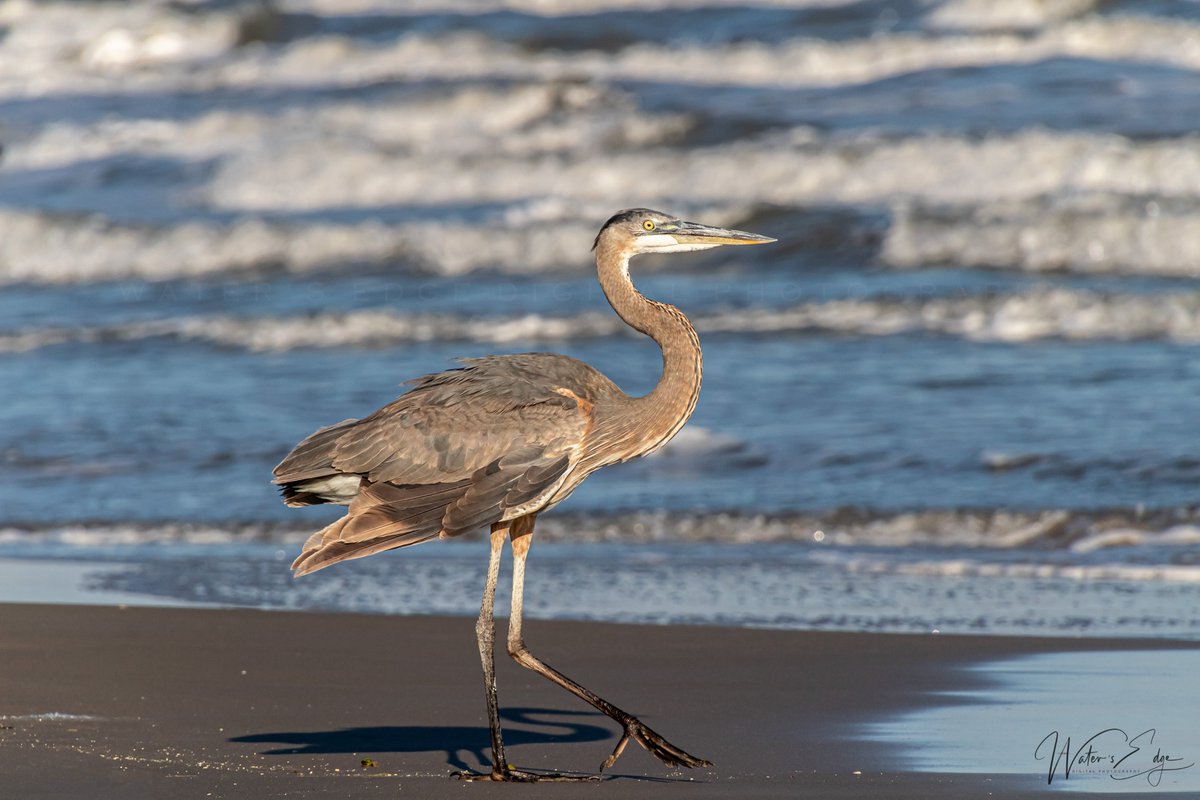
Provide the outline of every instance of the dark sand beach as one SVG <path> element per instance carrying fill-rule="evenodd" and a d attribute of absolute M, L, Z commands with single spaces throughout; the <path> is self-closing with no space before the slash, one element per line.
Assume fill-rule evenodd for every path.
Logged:
<path fill-rule="evenodd" d="M 673 741 L 717 764 L 711 770 L 667 770 L 633 745 L 601 784 L 505 788 L 450 779 L 452 770 L 487 768 L 488 739 L 472 620 L 463 618 L 6 604 L 0 617 L 0 767 L 8 798 L 459 797 L 522 793 L 572 797 L 1046 797 L 1045 775 L 1015 775 L 909 772 L 898 749 L 863 735 L 868 723 L 944 701 L 934 698 L 981 688 L 989 679 L 971 665 L 1024 654 L 1075 653 L 1094 659 L 1150 649 L 1194 655 L 1195 645 L 1117 640 L 818 633 L 685 626 L 669 627 L 531 621 L 526 634 L 532 648 L 558 667 L 632 711 Z M 497 666 L 512 763 L 532 770 L 593 771 L 616 742 L 616 727 L 557 688 L 504 660 Z"/>

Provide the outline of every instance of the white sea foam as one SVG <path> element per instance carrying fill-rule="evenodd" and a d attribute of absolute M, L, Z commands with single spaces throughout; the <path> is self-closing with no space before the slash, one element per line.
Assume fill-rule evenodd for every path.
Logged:
<path fill-rule="evenodd" d="M 682 10 L 711 7 L 714 0 L 580 0 L 567 4 L 554 0 L 493 0 L 484 6 L 473 0 L 405 0 L 404 9 L 410 13 L 440 13 L 477 14 L 503 10 L 515 11 L 549 17 L 617 11 L 642 12 L 673 9 Z M 322 14 L 354 14 L 394 10 L 390 3 L 379 0 L 277 0 L 276 4 L 281 10 Z M 755 5 L 759 7 L 798 8 L 836 8 L 855 4 L 859 0 L 757 0 Z"/>
<path fill-rule="evenodd" d="M 264 10 L 256 1 L 182 5 L 148 0 L 124 5 L 12 2 L 0 7 L 0 23 L 9 25 L 0 55 L 0 97 L 67 101 L 83 113 L 44 123 L 21 123 L 22 104 L 5 130 L 6 210 L 0 212 L 0 283 L 164 279 L 280 268 L 301 272 L 347 264 L 409 262 L 438 275 L 490 268 L 520 273 L 588 268 L 583 248 L 615 204 L 635 201 L 723 222 L 744 219 L 760 206 L 856 205 L 893 212 L 882 259 L 900 266 L 930 262 L 1195 276 L 1200 262 L 1200 139 L 1148 141 L 1092 133 L 1027 130 L 1007 135 L 825 136 L 801 126 L 695 148 L 686 139 L 700 115 L 646 111 L 620 80 L 777 87 L 848 84 L 924 69 L 1018 63 L 1066 55 L 1200 68 L 1200 24 L 1147 17 L 1075 15 L 1088 5 L 1083 0 L 1011 5 L 958 0 L 932 8 L 925 25 L 969 30 L 1020 27 L 1023 33 L 895 33 L 842 41 L 802 39 L 710 45 L 642 43 L 607 52 L 528 48 L 473 32 L 442 35 L 406 34 L 381 42 L 320 33 L 260 46 L 244 46 Z M 153 104 L 156 93 L 214 98 L 172 116 Z M 548 15 L 564 13 L 537 0 L 513 0 L 507 7 Z M 625 0 L 572 5 L 570 14 L 625 7 Z M 186 172 L 187 180 L 161 177 L 157 158 Z M 476 7 L 428 3 L 419 8 L 470 14 Z M 360 12 L 397 13 L 384 3 L 363 2 Z M 115 159 L 124 178 L 106 192 Z M 78 214 L 28 210 L 42 207 L 80 209 Z M 317 13 L 353 13 L 318 2 Z M 248 102 L 246 92 L 263 93 L 264 103 Z M 1174 197 L 1180 207 L 1151 210 Z M 139 175 L 134 159 L 152 160 Z"/>
<path fill-rule="evenodd" d="M 406 232 L 375 222 L 346 225 L 316 222 L 300 225 L 245 219 L 227 224 L 196 222 L 157 226 L 115 224 L 99 215 L 65 215 L 0 209 L 0 283 L 22 282 L 60 284 L 129 279 L 159 280 L 197 277 L 219 273 L 260 271 L 285 265 L 290 271 L 303 272 L 356 261 L 387 262 L 404 252 Z"/>
<path fill-rule="evenodd" d="M 852 572 L 930 577 L 952 576 L 957 577 L 1017 578 L 1049 580 L 1067 580 L 1072 582 L 1111 581 L 1184 583 L 1191 584 L 1200 583 L 1200 566 L 1167 564 L 1137 564 L 1117 563 L 1078 565 L 1067 565 L 1044 563 L 1003 563 L 971 559 L 928 560 L 898 563 L 891 560 L 866 557 L 843 561 L 843 566 Z"/>
<path fill-rule="evenodd" d="M 705 148 L 616 152 L 602 159 L 537 156 L 525 158 L 477 153 L 467 161 L 451 153 L 431 164 L 426 155 L 411 155 L 330 142 L 317 163 L 312 160 L 311 142 L 280 140 L 270 159 L 254 152 L 226 159 L 204 194 L 211 205 L 232 210 L 299 209 L 333 206 L 490 202 L 545 195 L 596 204 L 614 196 L 637 196 L 655 201 L 688 196 L 692 203 L 741 206 L 767 202 L 788 206 L 815 203 L 880 203 L 910 198 L 953 204 L 973 204 L 1084 192 L 1196 198 L 1200 193 L 1200 147 L 1194 138 L 1143 143 L 1116 136 L 1033 131 L 981 139 L 936 135 L 890 140 L 839 138 L 814 143 L 808 131 L 796 135 L 791 132 Z"/>
<path fill-rule="evenodd" d="M 0 7 L 0 22 L 11 26 L 0 59 L 0 91 L 13 96 L 109 88 L 210 87 L 248 85 L 342 85 L 400 78 L 560 77 L 585 75 L 604 79 L 654 76 L 686 83 L 832 85 L 866 81 L 919 70 L 1033 61 L 1062 56 L 1166 63 L 1191 68 L 1200 66 L 1200 27 L 1142 17 L 1074 17 L 1088 6 L 1081 0 L 1033 4 L 946 3 L 932 11 L 925 23 L 932 29 L 951 28 L 975 33 L 931 36 L 920 32 L 873 36 L 849 41 L 798 39 L 772 45 L 748 42 L 720 46 L 636 44 L 615 53 L 536 51 L 471 32 L 440 36 L 405 35 L 385 44 L 361 42 L 334 34 L 317 35 L 268 49 L 241 46 L 278 23 L 268 6 L 254 2 L 187 5 L 148 1 L 137 3 L 39 3 L 17 0 Z M 283 8 L 322 14 L 395 13 L 391 6 L 374 1 L 346 10 L 342 4 L 285 3 Z M 530 1 L 509 6 L 536 14 L 585 13 L 623 8 L 626 3 L 571 4 L 569 8 Z M 454 13 L 455 4 L 427 3 L 405 8 L 408 13 Z M 699 2 L 674 2 L 650 7 L 707 5 Z M 775 5 L 812 6 L 819 4 L 794 1 Z M 1025 29 L 1020 35 L 1004 31 L 1014 27 Z M 479 12 L 473 4 L 461 11 Z"/>
<path fill-rule="evenodd" d="M 518 45 L 500 42 L 479 33 L 458 33 L 435 37 L 407 36 L 385 45 L 369 45 L 331 36 L 296 43 L 274 55 L 239 60 L 222 70 L 221 81 L 236 84 L 252 77 L 256 82 L 293 83 L 318 73 L 322 81 L 341 84 L 393 79 L 494 77 L 555 79 L 584 75 L 604 80 L 639 79 L 651 74 L 658 80 L 690 84 L 820 86 L 834 86 L 873 81 L 916 71 L 1033 62 L 1059 57 L 1123 60 L 1170 65 L 1190 69 L 1200 68 L 1200 26 L 1175 20 L 1165 21 L 1142 17 L 1089 17 L 1040 28 L 1031 35 L 1001 32 L 932 36 L 922 33 L 904 33 L 841 41 L 794 39 L 778 44 L 747 42 L 719 46 L 634 44 L 612 54 L 596 51 L 531 51 Z"/>
<path fill-rule="evenodd" d="M 661 449 L 648 456 L 654 459 L 696 459 L 739 452 L 746 447 L 745 443 L 732 436 L 698 426 L 693 424 L 684 428 L 666 445 Z"/>
<path fill-rule="evenodd" d="M 1099 6 L 1099 0 L 1006 0 L 1002 3 L 991 0 L 944 0 L 932 9 L 925 20 L 929 27 L 937 29 L 984 31 L 1036 29 L 1056 22 L 1079 17 Z"/>
<path fill-rule="evenodd" d="M 956 297 L 907 300 L 851 300 L 805 305 L 777 312 L 759 312 L 744 315 L 728 314 L 700 320 L 701 329 L 776 332 L 790 330 L 822 330 L 871 335 L 885 335 L 909 332 L 927 332 L 960 336 L 978 341 L 1018 342 L 1049 338 L 1088 340 L 1164 339 L 1185 342 L 1200 342 L 1200 293 L 1188 293 L 1141 296 L 1129 295 L 1107 295 L 1070 289 L 1045 287 L 1021 293 L 976 297 Z"/>
<path fill-rule="evenodd" d="M 959 207 L 926 208 L 914 203 L 896 203 L 881 255 L 888 264 L 907 267 L 944 263 L 956 266 L 1018 268 L 1030 271 L 1062 270 L 1094 274 L 1109 273 L 1200 276 L 1200 215 L 1192 203 L 1110 195 L 1068 194 L 1042 200 L 986 203 L 966 209 Z"/>
<path fill-rule="evenodd" d="M 1039 550 L 1087 554 L 1100 549 L 1140 548 L 1142 554 L 1176 548 L 1193 552 L 1200 539 L 1200 517 L 1195 509 L 1079 511 L 935 510 L 890 513 L 846 509 L 828 512 L 791 512 L 768 514 L 727 511 L 638 511 L 612 514 L 560 511 L 539 519 L 538 539 L 578 543 L 616 541 L 636 543 L 679 542 L 730 544 L 805 543 L 833 549 L 871 547 L 896 548 L 931 546 L 1009 551 L 1033 547 Z M 0 527 L 0 547 L 5 555 L 29 555 L 41 548 L 63 557 L 73 551 L 166 544 L 221 548 L 248 543 L 289 546 L 303 542 L 312 526 L 293 520 L 288 523 L 110 523 Z M 880 563 L 900 563 L 881 556 Z"/>
<path fill-rule="evenodd" d="M 54 548 L 58 552 L 81 549 L 135 547 L 155 544 L 176 544 L 206 546 L 219 546 L 256 541 L 269 541 L 285 544 L 302 542 L 304 538 L 301 532 L 290 527 L 262 524 L 210 525 L 190 523 L 73 524 L 34 528 L 21 527 L 12 525 L 0 527 L 0 547 L 14 548 L 10 555 L 20 555 L 19 550 L 35 546 Z"/>
<path fill-rule="evenodd" d="M 1049 25 L 1069 14 L 1044 11 L 1039 21 L 1029 13 L 1001 14 L 964 7 L 941 9 L 930 17 L 930 27 L 993 28 L 1046 22 L 1031 35 L 986 32 L 974 35 L 930 36 L 921 33 L 885 35 L 845 42 L 799 39 L 772 46 L 750 42 L 717 47 L 635 44 L 616 53 L 533 51 L 471 32 L 440 36 L 405 35 L 388 44 L 365 43 L 334 34 L 318 35 L 269 49 L 242 46 L 279 23 L 269 7 L 253 1 L 187 6 L 152 0 L 136 3 L 37 3 L 15 0 L 0 7 L 0 23 L 10 27 L 0 59 L 0 92 L 10 96 L 34 96 L 57 92 L 179 88 L 198 89 L 229 86 L 343 85 L 393 79 L 587 76 L 606 79 L 656 75 L 658 79 L 705 83 L 831 85 L 872 80 L 915 70 L 1032 61 L 1059 56 L 1138 60 L 1194 67 L 1200 62 L 1195 43 L 1200 34 L 1195 26 L 1132 17 L 1078 19 Z M 606 5 L 571 5 L 572 14 L 605 9 Z M 395 10 L 375 2 L 359 9 L 384 14 Z M 452 12 L 454 8 L 425 3 L 426 12 Z M 345 14 L 339 2 L 336 8 L 318 8 L 318 13 Z M 534 13 L 564 13 L 539 3 Z"/>
<path fill-rule="evenodd" d="M 1200 543 L 1200 526 L 1192 525 L 1177 525 L 1160 532 L 1143 530 L 1131 527 L 1113 528 L 1098 532 L 1074 542 L 1071 546 L 1072 551 L 1081 553 L 1116 547 L 1143 546 L 1162 546 L 1195 544 Z"/>
<path fill-rule="evenodd" d="M 532 50 L 470 31 L 431 37 L 407 35 L 387 44 L 369 44 L 335 36 L 316 37 L 295 43 L 274 53 L 240 54 L 221 67 L 215 79 L 223 85 L 242 85 L 249 81 L 270 85 L 295 84 L 307 79 L 337 85 L 399 79 L 451 78 L 461 80 L 488 77 L 556 79 L 585 75 L 602 80 L 639 79 L 652 74 L 656 79 L 688 84 L 818 86 L 835 86 L 867 82 L 923 70 L 1034 62 L 1059 57 L 1138 61 L 1194 69 L 1200 66 L 1200 25 L 1140 17 L 1089 17 L 1037 29 L 1032 35 L 1002 32 L 929 36 L 924 33 L 903 33 L 840 41 L 798 38 L 775 44 L 744 42 L 719 46 L 634 44 L 615 52 Z"/>
<path fill-rule="evenodd" d="M 11 97 L 115 87 L 125 78 L 131 83 L 144 83 L 159 70 L 175 66 L 203 67 L 236 46 L 244 20 L 256 13 L 254 3 L 224 4 L 224 9 L 196 9 L 193 14 L 179 4 L 150 0 L 126 3 L 87 3 L 11 0 L 0 6 L 0 24 L 6 27 L 4 45 L 0 50 L 0 93 Z"/>
<path fill-rule="evenodd" d="M 1052 338 L 1076 340 L 1162 340 L 1190 343 L 1200 342 L 1200 291 L 1147 295 L 1112 295 L 1062 288 L 1043 287 L 1020 293 L 966 297 L 848 300 L 805 304 L 783 309 L 743 309 L 694 314 L 693 321 L 701 333 L 758 334 L 814 331 L 876 336 L 919 332 L 962 337 L 977 341 L 1020 342 Z M 626 334 L 629 329 L 612 313 L 595 311 L 564 317 L 530 314 L 495 317 L 474 317 L 451 314 L 405 315 L 384 309 L 277 318 L 193 317 L 145 321 L 98 327 L 59 327 L 0 332 L 0 352 L 24 352 L 67 343 L 98 344 L 165 337 L 265 352 L 312 348 L 377 347 L 427 341 L 470 341 L 500 344 L 594 338 Z"/>
<path fill-rule="evenodd" d="M 388 102 L 330 101 L 314 105 L 263 110 L 217 109 L 173 119 L 105 116 L 91 121 L 53 121 L 33 134 L 6 144 L 3 161 L 9 169 L 46 169 L 136 152 L 140 156 L 166 156 L 197 160 L 237 153 L 249 159 L 268 158 L 281 142 L 324 142 L 320 148 L 340 142 L 342 147 L 417 157 L 477 156 L 484 153 L 511 158 L 542 154 L 650 147 L 675 140 L 690 128 L 688 116 L 676 113 L 651 114 L 638 111 L 632 95 L 617 89 L 574 81 L 418 88 Z"/>
<path fill-rule="evenodd" d="M 893 141 L 845 140 L 790 142 L 791 134 L 701 149 L 620 151 L 601 160 L 540 154 L 526 156 L 406 154 L 330 143 L 314 164 L 309 143 L 281 140 L 273 153 L 251 149 L 223 159 L 212 181 L 192 191 L 219 208 L 267 213 L 365 209 L 366 221 L 276 219 L 242 215 L 232 222 L 201 221 L 153 224 L 118 223 L 98 215 L 0 210 L 0 282 L 68 283 L 132 278 L 161 279 L 274 268 L 303 272 L 349 263 L 390 263 L 402 259 L 436 274 L 457 274 L 485 268 L 522 273 L 591 268 L 585 254 L 598 220 L 611 211 L 612 197 L 630 197 L 720 224 L 736 224 L 764 201 L 791 208 L 823 203 L 891 207 L 894 221 L 884 240 L 883 260 L 903 266 L 933 262 L 1095 272 L 1195 275 L 1200 263 L 1200 142 L 1191 138 L 1150 143 L 1110 136 L 1029 132 L 976 140 L 939 135 Z M 447 208 L 434 222 L 428 212 L 403 222 L 404 209 L 429 209 L 431 203 Z M 394 209 L 401 220 L 387 224 L 370 216 L 372 206 Z M 481 220 L 467 218 L 460 210 L 491 203 L 496 208 Z"/>

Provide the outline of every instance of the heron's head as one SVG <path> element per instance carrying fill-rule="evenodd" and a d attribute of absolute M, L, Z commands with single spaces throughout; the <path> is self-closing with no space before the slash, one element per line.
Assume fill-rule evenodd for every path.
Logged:
<path fill-rule="evenodd" d="M 629 255 L 644 253 L 672 253 L 698 251 L 725 245 L 749 245 L 775 242 L 775 239 L 741 231 L 714 227 L 686 221 L 661 212 L 643 208 L 622 210 L 608 220 L 597 235 L 593 249 L 608 241 Z"/>

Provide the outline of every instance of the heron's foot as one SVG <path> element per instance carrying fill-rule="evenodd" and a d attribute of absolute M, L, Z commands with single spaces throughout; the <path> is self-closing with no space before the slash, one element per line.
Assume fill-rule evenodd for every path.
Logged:
<path fill-rule="evenodd" d="M 670 743 L 635 717 L 630 717 L 623 722 L 624 732 L 614 751 L 599 768 L 601 772 L 613 766 L 630 740 L 634 740 L 650 753 L 669 767 L 683 767 L 695 768 L 712 766 L 712 762 L 695 757 Z"/>
<path fill-rule="evenodd" d="M 466 770 L 452 773 L 452 777 L 455 777 L 465 782 L 486 781 L 526 783 L 541 782 L 595 782 L 601 780 L 601 775 L 569 775 L 557 773 L 535 773 L 517 769 L 509 766 L 501 769 L 494 768 L 490 773 L 478 773 Z"/>

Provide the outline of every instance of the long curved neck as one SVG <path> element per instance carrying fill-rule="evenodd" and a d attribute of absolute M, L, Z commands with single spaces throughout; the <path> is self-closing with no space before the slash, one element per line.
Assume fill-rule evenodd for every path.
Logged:
<path fill-rule="evenodd" d="M 702 354 L 696 332 L 686 317 L 675 307 L 648 299 L 635 288 L 629 276 L 629 253 L 613 242 L 603 240 L 598 243 L 596 257 L 599 282 L 611 306 L 628 325 L 653 339 L 660 347 L 663 359 L 663 371 L 657 384 L 647 396 L 629 399 L 630 407 L 622 414 L 625 439 L 632 449 L 623 458 L 631 458 L 656 449 L 667 442 L 681 429 L 693 412 L 699 395 L 702 377 Z"/>

